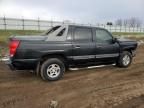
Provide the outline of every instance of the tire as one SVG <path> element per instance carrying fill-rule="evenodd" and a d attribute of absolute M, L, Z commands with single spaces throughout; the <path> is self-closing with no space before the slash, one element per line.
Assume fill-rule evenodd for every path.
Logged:
<path fill-rule="evenodd" d="M 43 63 L 41 67 L 41 71 L 40 74 L 43 80 L 55 81 L 60 79 L 60 77 L 61 79 L 65 71 L 65 66 L 63 62 L 58 58 L 50 58 L 48 59 Z"/>
<path fill-rule="evenodd" d="M 120 55 L 120 56 L 116 64 L 119 68 L 120 67 L 126 68 L 130 66 L 132 61 L 132 56 L 130 52 L 126 51 L 125 51 L 121 54 Z"/>

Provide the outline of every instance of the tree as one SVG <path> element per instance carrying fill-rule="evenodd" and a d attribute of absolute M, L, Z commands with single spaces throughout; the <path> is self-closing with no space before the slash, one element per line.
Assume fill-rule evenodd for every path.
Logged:
<path fill-rule="evenodd" d="M 129 26 L 134 28 L 136 25 L 136 18 L 133 17 L 129 19 Z"/>
<path fill-rule="evenodd" d="M 122 20 L 124 19 L 119 19 L 115 21 L 115 25 L 119 26 L 123 26 L 127 27 L 128 26 L 133 28 L 136 27 L 138 28 L 142 26 L 142 22 L 139 18 L 133 17 L 132 18 L 126 19 Z"/>
<path fill-rule="evenodd" d="M 138 28 L 142 26 L 142 21 L 139 19 L 137 19 L 136 27 Z"/>
<path fill-rule="evenodd" d="M 128 25 L 128 19 L 124 19 L 123 22 L 123 26 L 127 27 Z"/>
<path fill-rule="evenodd" d="M 116 19 L 115 25 L 120 26 L 124 25 L 122 23 L 122 19 L 118 19 L 117 21 Z"/>
<path fill-rule="evenodd" d="M 142 23 L 142 21 L 140 19 L 133 17 L 129 19 L 129 26 L 132 27 L 141 27 Z"/>

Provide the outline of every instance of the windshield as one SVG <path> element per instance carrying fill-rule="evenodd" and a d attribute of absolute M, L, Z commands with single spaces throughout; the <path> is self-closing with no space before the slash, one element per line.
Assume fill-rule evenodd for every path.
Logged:
<path fill-rule="evenodd" d="M 57 26 L 53 27 L 42 34 L 43 35 L 48 35 L 52 33 L 57 30 L 57 29 L 61 27 L 62 26 Z"/>

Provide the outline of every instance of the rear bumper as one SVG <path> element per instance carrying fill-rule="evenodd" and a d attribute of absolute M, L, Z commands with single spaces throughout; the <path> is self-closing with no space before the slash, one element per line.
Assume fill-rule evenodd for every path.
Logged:
<path fill-rule="evenodd" d="M 6 60 L 5 62 L 9 67 L 11 70 L 15 70 L 15 68 L 12 64 L 10 59 Z"/>
<path fill-rule="evenodd" d="M 38 61 L 38 59 L 19 59 L 11 60 L 9 57 L 6 61 L 5 59 L 5 62 L 9 67 L 11 70 L 32 70 L 36 68 Z"/>

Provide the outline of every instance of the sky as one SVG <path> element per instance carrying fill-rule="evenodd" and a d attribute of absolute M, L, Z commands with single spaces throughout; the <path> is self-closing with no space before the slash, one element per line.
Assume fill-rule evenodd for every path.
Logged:
<path fill-rule="evenodd" d="M 137 17 L 138 18 L 144 22 L 144 0 L 0 0 L 0 17 L 7 16 L 5 17 L 20 18 L 37 19 L 38 17 L 42 20 L 56 20 L 60 21 L 69 20 L 73 22 L 84 23 L 90 23 L 95 24 L 100 23 L 113 22 L 117 19 L 125 19 L 133 17 Z"/>

